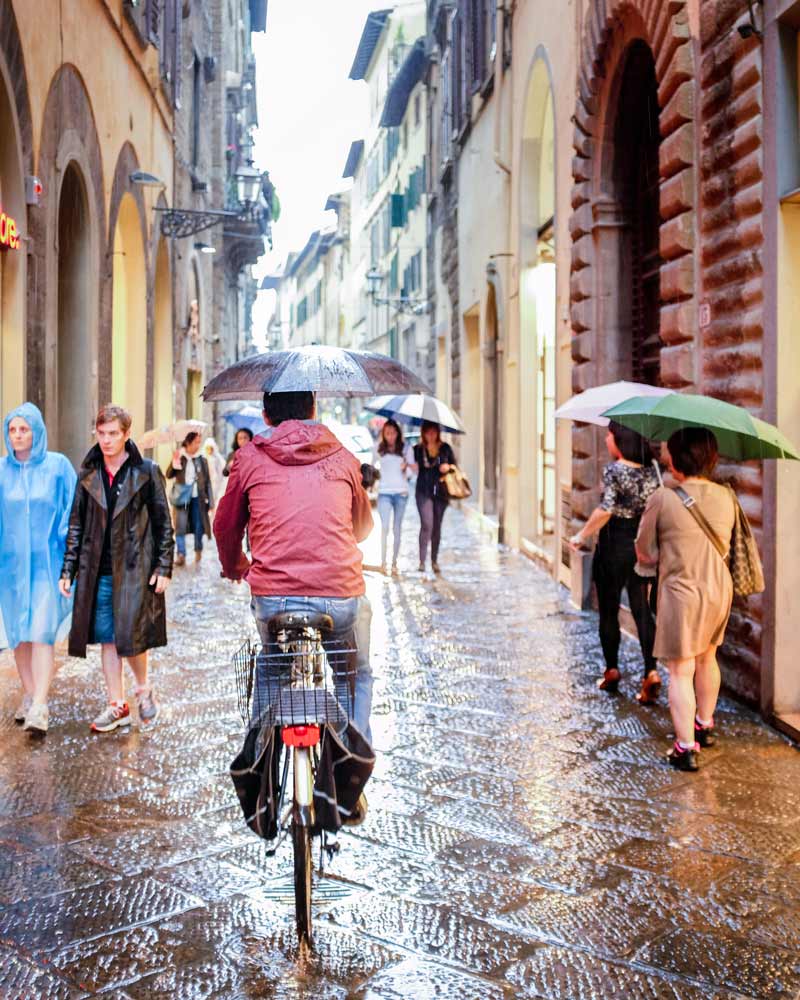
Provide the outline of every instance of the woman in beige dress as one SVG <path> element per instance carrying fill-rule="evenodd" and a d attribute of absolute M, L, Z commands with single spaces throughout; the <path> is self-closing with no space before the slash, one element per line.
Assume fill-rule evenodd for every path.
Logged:
<path fill-rule="evenodd" d="M 697 771 L 697 750 L 714 744 L 713 717 L 720 686 L 720 673 L 716 656 L 718 646 L 722 643 L 731 608 L 733 590 L 729 567 L 675 489 L 661 488 L 651 495 L 642 516 L 635 549 L 642 566 L 658 566 L 657 616 L 654 655 L 667 663 L 670 675 L 669 703 L 677 740 L 668 755 L 669 764 L 681 770 Z M 668 446 L 671 473 L 728 548 L 735 521 L 734 499 L 728 489 L 709 480 L 718 460 L 717 438 L 705 428 L 688 428 L 671 435 Z"/>

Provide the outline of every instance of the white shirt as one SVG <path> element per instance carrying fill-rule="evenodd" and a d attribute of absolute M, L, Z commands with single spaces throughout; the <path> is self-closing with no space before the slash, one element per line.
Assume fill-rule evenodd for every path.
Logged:
<path fill-rule="evenodd" d="M 184 452 L 187 460 L 184 483 L 192 486 L 191 498 L 198 498 L 198 488 L 196 467 L 194 457 L 190 456 Z"/>
<path fill-rule="evenodd" d="M 408 494 L 408 488 L 407 473 L 403 471 L 404 462 L 407 466 L 413 463 L 413 451 L 407 444 L 402 455 L 391 453 L 380 455 L 376 447 L 374 451 L 374 462 L 380 470 L 380 478 L 378 484 L 378 494 Z"/>

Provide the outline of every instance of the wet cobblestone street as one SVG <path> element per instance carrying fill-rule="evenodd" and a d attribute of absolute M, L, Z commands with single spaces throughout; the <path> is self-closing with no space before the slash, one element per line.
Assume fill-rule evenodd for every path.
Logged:
<path fill-rule="evenodd" d="M 373 608 L 374 728 L 378 754 L 365 825 L 341 837 L 342 849 L 315 888 L 315 951 L 301 955 L 295 939 L 290 854 L 267 860 L 260 840 L 245 827 L 227 771 L 243 736 L 229 656 L 251 627 L 246 589 L 220 581 L 214 555 L 178 570 L 168 597 L 171 646 L 152 655 L 153 676 L 164 710 L 152 730 L 91 737 L 87 724 L 103 703 L 98 652 L 85 661 L 63 659 L 50 703 L 51 729 L 45 743 L 34 743 L 12 722 L 19 691 L 11 656 L 0 655 L 0 999 L 62 1000 L 99 995 L 120 998 L 350 1000 L 551 998 L 561 1000 L 730 1000 L 747 997 L 795 999 L 800 993 L 800 753 L 747 710 L 722 700 L 717 747 L 703 751 L 699 775 L 672 772 L 663 762 L 670 729 L 665 694 L 653 709 L 637 706 L 639 648 L 626 641 L 622 693 L 611 699 L 594 688 L 601 662 L 594 615 L 576 613 L 546 574 L 520 555 L 498 552 L 452 511 L 444 522 L 443 578 L 431 581 L 409 571 L 398 581 L 367 574 Z M 413 568 L 416 520 L 406 519 L 405 565 Z M 368 562 L 377 563 L 375 534 L 366 545 Z"/>

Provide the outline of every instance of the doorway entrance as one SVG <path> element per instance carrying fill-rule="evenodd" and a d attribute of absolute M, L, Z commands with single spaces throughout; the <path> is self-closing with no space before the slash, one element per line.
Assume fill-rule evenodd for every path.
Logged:
<path fill-rule="evenodd" d="M 138 209 L 133 197 L 127 192 L 122 198 L 114 235 L 112 341 L 112 390 L 113 402 L 128 409 L 133 418 L 133 438 L 142 434 L 146 428 L 147 345 L 147 290 L 144 246 Z"/>
<path fill-rule="evenodd" d="M 620 341 L 612 355 L 619 367 L 612 378 L 629 379 L 655 385 L 660 383 L 660 272 L 659 239 L 660 215 L 659 188 L 659 119 L 658 92 L 653 53 L 643 40 L 636 40 L 627 48 L 618 77 L 618 95 L 613 127 L 613 154 L 607 188 L 615 211 L 616 264 L 609 268 L 603 286 L 612 299 L 616 297 L 618 312 L 616 327 Z"/>
<path fill-rule="evenodd" d="M 57 446 L 77 467 L 86 453 L 91 436 L 94 401 L 87 387 L 91 380 L 93 357 L 90 335 L 93 325 L 90 318 L 91 296 L 89 283 L 91 270 L 91 244 L 86 187 L 77 165 L 73 162 L 66 168 L 61 188 L 58 211 L 57 418 Z"/>

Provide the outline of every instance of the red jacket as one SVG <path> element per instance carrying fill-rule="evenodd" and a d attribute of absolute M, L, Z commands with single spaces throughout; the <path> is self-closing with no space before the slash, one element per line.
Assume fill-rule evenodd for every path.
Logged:
<path fill-rule="evenodd" d="M 352 597 L 364 594 L 361 553 L 356 544 L 369 536 L 373 523 L 369 499 L 361 484 L 360 465 L 326 426 L 293 420 L 281 423 L 268 438 L 259 436 L 236 452 L 225 493 L 218 504 L 213 526 L 224 576 L 233 579 L 246 579 L 254 596 L 297 596 Z M 241 549 L 245 529 L 249 530 L 251 563 Z"/>

